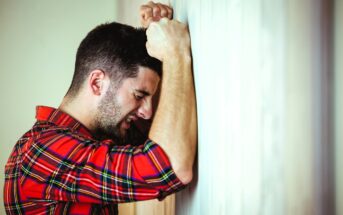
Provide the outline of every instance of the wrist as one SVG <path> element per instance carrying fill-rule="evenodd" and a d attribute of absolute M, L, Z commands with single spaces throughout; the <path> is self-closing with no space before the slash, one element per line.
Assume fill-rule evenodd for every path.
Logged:
<path fill-rule="evenodd" d="M 178 50 L 174 50 L 172 51 L 162 59 L 163 64 L 165 64 L 169 62 L 174 63 L 178 63 L 182 62 L 187 63 L 191 63 L 191 55 L 190 50 L 184 50 L 182 51 Z"/>

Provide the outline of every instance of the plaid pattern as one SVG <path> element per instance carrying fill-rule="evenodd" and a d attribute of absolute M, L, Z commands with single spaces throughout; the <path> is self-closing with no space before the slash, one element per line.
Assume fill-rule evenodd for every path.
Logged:
<path fill-rule="evenodd" d="M 111 140 L 99 141 L 93 139 L 89 130 L 69 115 L 57 109 L 41 106 L 37 106 L 37 121 L 33 127 L 18 140 L 5 167 L 4 203 L 7 214 L 117 214 L 117 203 L 152 199 L 157 198 L 162 199 L 167 195 L 182 189 L 184 186 L 176 176 L 164 151 L 154 142 L 147 140 L 143 146 L 115 146 Z"/>

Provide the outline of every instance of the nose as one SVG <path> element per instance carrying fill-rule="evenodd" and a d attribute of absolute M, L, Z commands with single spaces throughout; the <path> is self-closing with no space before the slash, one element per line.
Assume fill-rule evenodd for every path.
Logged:
<path fill-rule="evenodd" d="M 139 108 L 137 113 L 138 117 L 142 118 L 146 120 L 150 119 L 152 115 L 152 103 L 151 99 L 147 99 L 149 100 L 144 100 Z"/>

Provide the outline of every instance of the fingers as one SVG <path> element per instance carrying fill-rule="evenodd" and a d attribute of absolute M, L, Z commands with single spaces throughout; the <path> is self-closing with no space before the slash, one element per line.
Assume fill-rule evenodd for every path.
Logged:
<path fill-rule="evenodd" d="M 156 5 L 152 5 L 153 12 L 153 16 L 156 17 L 162 16 L 161 15 L 161 9 L 159 4 L 154 4 Z"/>
<path fill-rule="evenodd" d="M 140 9 L 140 13 L 141 19 L 147 20 L 149 17 L 153 17 L 153 12 L 152 8 L 146 5 L 142 5 Z"/>
<path fill-rule="evenodd" d="M 161 4 L 159 8 L 160 8 L 160 16 L 163 17 L 168 17 L 168 12 L 167 8 L 162 6 Z"/>
<path fill-rule="evenodd" d="M 140 9 L 141 24 L 145 27 L 147 28 L 151 22 L 155 21 L 156 22 L 165 17 L 172 20 L 173 12 L 172 8 L 166 5 L 159 3 L 155 3 L 151 1 L 150 1 L 146 4 L 141 6 Z"/>
<path fill-rule="evenodd" d="M 168 7 L 166 7 L 167 13 L 167 18 L 172 19 L 173 15 L 173 11 L 172 8 Z"/>
<path fill-rule="evenodd" d="M 147 4 L 148 6 L 152 8 L 153 12 L 153 16 L 156 17 L 160 17 L 160 18 L 164 17 L 168 17 L 168 16 L 171 11 L 172 14 L 172 9 L 166 5 L 159 3 L 155 3 L 151 1 L 150 0 Z"/>

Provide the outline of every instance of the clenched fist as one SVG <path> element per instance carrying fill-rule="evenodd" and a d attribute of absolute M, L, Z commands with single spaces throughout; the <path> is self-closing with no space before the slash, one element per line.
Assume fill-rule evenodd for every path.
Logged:
<path fill-rule="evenodd" d="M 147 35 L 147 40 L 146 47 L 149 55 L 158 59 L 163 62 L 167 58 L 190 56 L 190 39 L 188 30 L 187 25 L 182 23 L 175 20 L 170 20 L 166 18 L 162 18 L 157 22 L 152 22 L 149 26 L 146 33 Z"/>
<path fill-rule="evenodd" d="M 151 22 L 155 22 L 160 20 L 160 19 L 165 17 L 169 19 L 172 19 L 173 12 L 172 8 L 166 5 L 159 3 L 155 3 L 151 1 L 147 2 L 149 3 L 143 5 L 140 7 L 140 11 L 141 23 L 144 28 L 147 28 Z"/>

